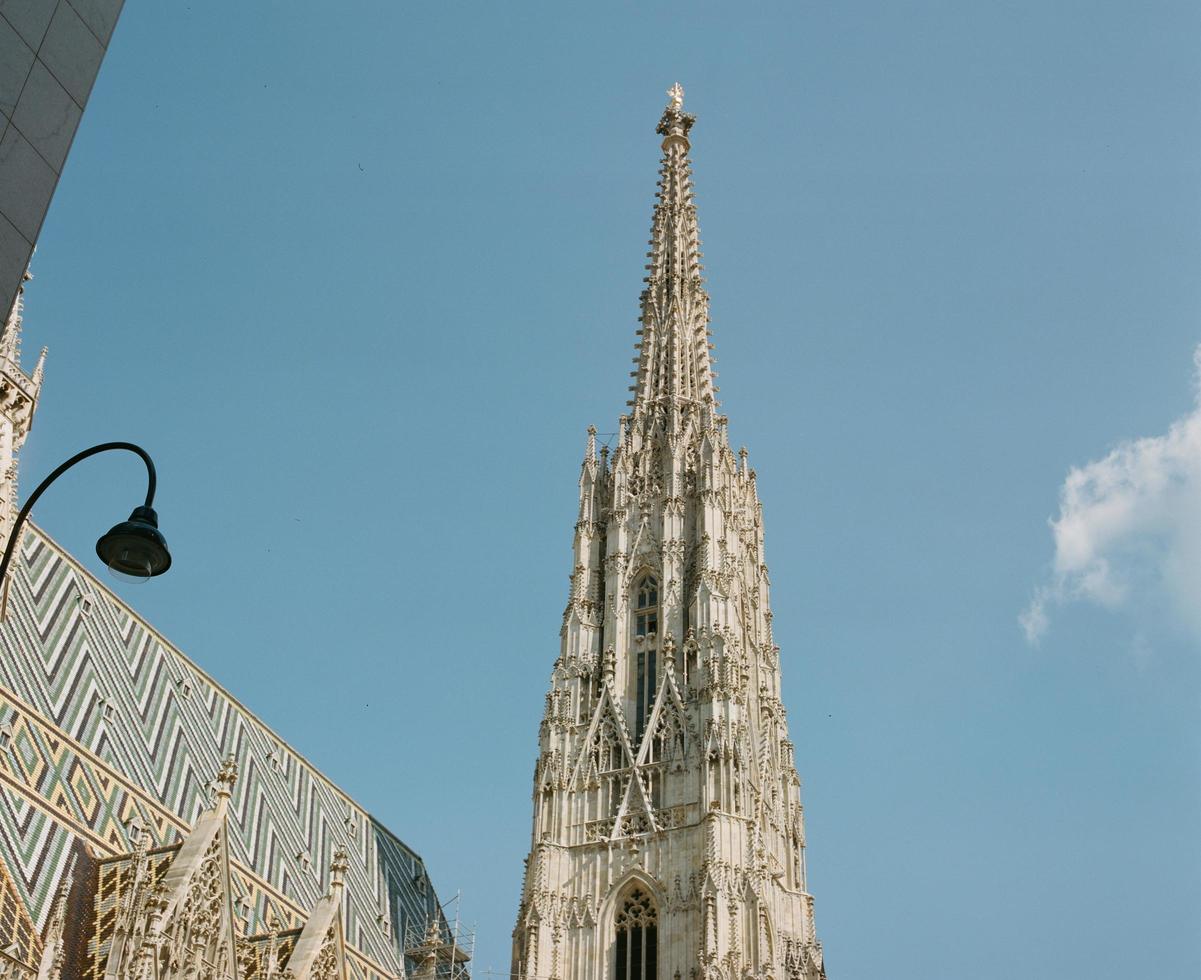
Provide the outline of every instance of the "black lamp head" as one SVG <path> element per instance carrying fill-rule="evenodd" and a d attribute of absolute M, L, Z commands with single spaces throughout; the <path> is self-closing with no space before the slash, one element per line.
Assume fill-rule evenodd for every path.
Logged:
<path fill-rule="evenodd" d="M 148 506 L 139 506 L 134 509 L 127 521 L 117 524 L 97 541 L 96 550 L 98 556 L 109 568 L 118 573 L 139 578 L 147 578 L 162 574 L 170 568 L 171 557 L 164 537 L 158 529 L 157 515 L 154 509 Z"/>

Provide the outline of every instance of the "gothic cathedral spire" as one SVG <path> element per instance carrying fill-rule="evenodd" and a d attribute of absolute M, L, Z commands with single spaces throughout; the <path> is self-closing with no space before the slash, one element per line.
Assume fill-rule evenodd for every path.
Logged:
<path fill-rule="evenodd" d="M 656 130 L 663 138 L 659 185 L 653 214 L 646 286 L 641 297 L 641 325 L 632 406 L 636 424 L 679 423 L 681 412 L 715 405 L 708 328 L 708 297 L 703 288 L 699 231 L 692 187 L 689 133 L 696 117 L 682 112 L 683 91 L 677 83 L 669 93 L 670 99 Z"/>
<path fill-rule="evenodd" d="M 728 447 L 725 419 L 717 411 L 688 152 L 693 117 L 683 112 L 683 90 L 676 84 L 658 128 L 663 150 L 630 414 L 621 418 L 612 460 L 590 429 L 581 475 L 570 592 L 540 733 L 533 791 L 533 832 L 514 937 L 513 980 L 824 980 L 825 972 L 806 883 L 803 818 L 793 752 L 780 697 L 779 650 L 773 643 L 762 517 L 754 471 Z"/>

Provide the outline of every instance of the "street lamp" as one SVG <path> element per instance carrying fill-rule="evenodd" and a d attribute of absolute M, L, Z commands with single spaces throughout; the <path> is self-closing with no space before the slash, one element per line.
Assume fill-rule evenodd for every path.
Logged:
<path fill-rule="evenodd" d="M 97 445 L 82 451 L 64 462 L 39 484 L 18 513 L 0 563 L 0 584 L 3 588 L 3 596 L 0 600 L 0 619 L 5 613 L 8 588 L 8 568 L 24 523 L 33 506 L 48 487 L 67 470 L 87 458 L 109 450 L 125 450 L 137 454 L 147 466 L 148 486 L 144 505 L 135 508 L 128 519 L 114 526 L 97 541 L 96 554 L 112 571 L 142 578 L 157 576 L 167 571 L 171 564 L 171 557 L 164 537 L 158 529 L 157 515 L 152 505 L 156 489 L 156 472 L 152 459 L 140 446 L 126 442 L 110 442 Z"/>

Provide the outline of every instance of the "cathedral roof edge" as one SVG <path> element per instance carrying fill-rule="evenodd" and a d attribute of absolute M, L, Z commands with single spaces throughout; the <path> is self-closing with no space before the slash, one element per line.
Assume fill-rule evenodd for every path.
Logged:
<path fill-rule="evenodd" d="M 376 831 L 382 831 L 424 865 L 422 856 L 393 832 L 376 816 L 369 811 L 337 784 L 320 768 L 296 748 L 210 674 L 156 628 L 85 566 L 68 550 L 31 519 L 26 524 L 27 532 L 35 535 L 67 561 L 76 573 L 110 601 L 127 611 L 132 618 L 203 681 L 211 686 L 266 733 L 276 740 L 281 748 L 285 748 L 316 777 L 347 804 L 353 807 L 369 820 Z M 10 596 L 10 617 L 13 598 Z"/>

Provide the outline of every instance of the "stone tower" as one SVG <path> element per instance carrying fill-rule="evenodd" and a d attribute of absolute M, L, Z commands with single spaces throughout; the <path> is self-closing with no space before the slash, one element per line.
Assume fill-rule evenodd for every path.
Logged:
<path fill-rule="evenodd" d="M 17 497 L 18 455 L 31 427 L 42 384 L 46 351 L 42 350 L 32 374 L 28 375 L 22 370 L 20 345 L 25 283 L 31 278 L 27 271 L 0 332 L 0 548 L 7 539 L 8 532 L 19 508 Z"/>
<path fill-rule="evenodd" d="M 663 155 L 653 220 L 629 415 L 621 416 L 611 459 L 590 427 L 580 482 L 571 589 L 542 723 L 533 790 L 533 832 L 514 937 L 513 980 L 818 980 L 825 976 L 806 879 L 800 787 L 780 696 L 779 649 L 773 644 L 761 504 L 745 449 L 732 453 L 718 408 L 689 157 L 692 116 L 682 111 L 683 93 L 677 84 L 658 126 Z"/>

